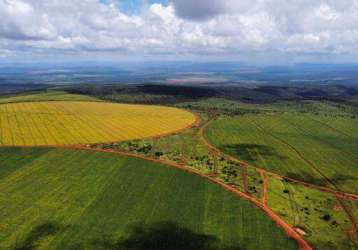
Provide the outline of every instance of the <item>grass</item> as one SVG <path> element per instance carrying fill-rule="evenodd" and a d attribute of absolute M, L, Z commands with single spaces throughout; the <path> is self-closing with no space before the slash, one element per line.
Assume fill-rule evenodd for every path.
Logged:
<path fill-rule="evenodd" d="M 228 184 L 234 185 L 241 191 L 245 191 L 242 182 L 242 169 L 238 163 L 232 161 L 216 155 L 207 147 L 200 132 L 200 128 L 205 125 L 208 119 L 205 115 L 200 114 L 201 118 L 200 123 L 180 133 L 172 135 L 156 138 L 149 138 L 119 142 L 98 144 L 91 145 L 91 147 L 96 148 L 131 153 L 166 161 L 171 163 L 182 164 L 200 171 L 206 174 L 210 174 L 215 176 L 222 181 Z M 254 186 L 250 186 L 250 192 L 254 195 L 259 195 L 260 183 L 259 173 L 253 169 L 249 169 L 250 174 L 249 176 L 253 181 Z"/>
<path fill-rule="evenodd" d="M 245 249 L 297 249 L 296 243 L 292 241 L 269 219 L 261 211 L 218 186 L 191 174 L 162 165 L 131 158 L 120 157 L 112 154 L 60 149 L 18 149 L 0 148 L 0 168 L 0 249 L 123 249 L 222 249 L 226 248 Z"/>
<path fill-rule="evenodd" d="M 211 123 L 207 130 L 205 135 L 211 143 L 224 152 L 252 164 L 281 174 L 296 179 L 319 185 L 326 185 L 332 188 L 354 193 L 358 193 L 356 183 L 358 178 L 357 159 L 358 139 L 358 120 L 354 118 L 351 111 L 344 106 L 331 106 L 331 104 L 314 102 L 306 102 L 301 105 L 291 104 L 274 112 L 266 111 L 231 117 L 223 115 Z M 339 200 L 333 195 L 290 183 L 271 177 L 268 184 L 268 205 L 282 218 L 290 224 L 301 229 L 305 232 L 304 238 L 316 249 L 357 249 L 357 240 L 355 235 L 352 231 L 352 224 L 342 204 L 355 220 L 357 219 L 357 203 Z"/>
<path fill-rule="evenodd" d="M 118 141 L 154 136 L 175 131 L 183 128 L 195 122 L 195 116 L 191 113 L 180 109 L 158 106 L 133 105 L 117 104 L 98 102 L 65 102 L 54 101 L 50 102 L 31 102 L 7 104 L 0 105 L 0 123 L 1 127 L 0 138 L 0 145 L 15 146 L 21 145 L 28 146 L 70 144 L 79 144 Z"/>
<path fill-rule="evenodd" d="M 215 249 L 219 248 L 270 249 L 294 247 L 266 217 L 246 202 L 239 200 L 217 187 L 195 177 L 157 164 L 100 153 L 66 150 L 1 148 L 0 153 L 0 187 L 6 191 L 0 194 L 0 248 L 21 249 L 149 249 Z M 356 164 L 358 128 L 355 110 L 350 106 L 328 102 L 308 101 L 297 102 L 285 101 L 269 104 L 249 104 L 217 98 L 177 104 L 177 107 L 191 109 L 201 113 L 205 122 L 208 115 L 221 114 L 220 118 L 212 123 L 205 133 L 210 141 L 222 150 L 240 159 L 293 178 L 356 193 Z M 344 205 L 357 218 L 357 203 L 352 201 L 339 201 L 331 194 L 324 193 L 274 178 L 268 178 L 268 204 L 284 221 L 305 231 L 304 238 L 316 249 L 356 249 L 351 222 L 340 205 Z M 14 112 L 13 127 L 20 127 L 15 133 L 15 138 L 25 139 L 43 134 L 54 138 L 51 128 L 59 133 L 57 140 L 66 140 L 65 144 L 92 137 L 97 133 L 119 136 L 121 131 L 111 132 L 107 129 L 112 123 L 104 122 L 112 109 L 93 109 L 90 104 L 70 112 L 57 104 L 60 100 L 101 101 L 92 97 L 51 90 L 46 92 L 33 93 L 11 98 L 0 98 L 0 103 L 18 103 L 19 107 L 25 102 L 42 101 L 44 105 L 53 104 L 56 109 L 45 109 L 41 105 L 37 110 L 42 119 L 45 130 L 32 129 L 32 123 L 27 112 Z M 115 143 L 98 144 L 93 147 L 121 150 L 187 165 L 208 174 L 217 171 L 217 178 L 231 184 L 244 192 L 243 171 L 239 165 L 213 155 L 204 144 L 196 126 L 173 136 L 135 140 L 114 138 Z M 257 171 L 249 167 L 247 171 L 248 192 L 254 197 L 260 198 L 263 190 L 262 179 Z M 6 138 L 6 119 L 2 120 L 6 110 L 0 114 L 0 138 Z M 63 115 L 73 117 L 65 128 Z M 278 247 L 271 240 L 278 237 Z M 51 115 L 59 116 L 57 120 L 52 120 Z M 45 139 L 42 145 L 49 144 L 49 139 Z M 74 126 L 75 117 L 80 123 Z M 72 134 L 79 134 L 73 139 Z"/>
<path fill-rule="evenodd" d="M 99 99 L 92 97 L 84 95 L 75 94 L 71 94 L 64 91 L 58 90 L 48 90 L 46 91 L 32 92 L 15 95 L 9 96 L 0 96 L 0 103 L 10 103 L 25 102 L 46 101 L 100 101 Z"/>
<path fill-rule="evenodd" d="M 342 117 L 357 117 L 357 107 L 342 103 L 336 103 L 328 101 L 314 101 L 310 100 L 292 101 L 279 101 L 271 103 L 260 104 L 248 103 L 220 98 L 208 98 L 208 99 L 176 104 L 176 106 L 190 109 L 202 112 L 210 112 L 214 111 L 222 115 L 226 115 L 230 116 L 248 114 L 267 114 L 288 113 L 300 115 L 305 114 L 313 114 L 327 117 L 331 120 L 338 119 Z"/>
<path fill-rule="evenodd" d="M 358 163 L 358 143 L 356 139 L 358 135 L 358 120 L 347 117 L 342 117 L 334 119 L 325 116 L 306 114 L 290 114 L 272 115 L 266 114 L 264 115 L 251 115 L 232 117 L 222 117 L 213 122 L 207 130 L 206 137 L 219 149 L 240 159 L 260 167 L 271 170 L 286 176 L 320 185 L 327 185 L 344 191 L 358 193 L 356 184 L 358 177 L 358 171 L 356 167 Z"/>
<path fill-rule="evenodd" d="M 268 204 L 279 216 L 292 225 L 301 229 L 306 233 L 305 238 L 315 249 L 356 249 L 357 245 L 356 241 L 353 235 L 351 237 L 348 233 L 351 229 L 352 225 L 348 217 L 341 207 L 340 203 L 334 195 L 329 193 L 323 193 L 317 190 L 307 188 L 303 186 L 291 184 L 274 178 L 270 178 L 268 188 Z M 350 211 L 355 211 L 351 207 Z"/>
<path fill-rule="evenodd" d="M 311 189 L 304 186 L 289 183 L 285 181 L 271 177 L 268 181 L 268 205 L 282 218 L 288 223 L 294 227 L 298 227 L 305 232 L 304 238 L 316 249 L 355 249 L 356 246 L 354 237 L 347 237 L 347 232 L 351 229 L 352 225 L 344 210 L 338 206 L 340 204 L 334 195 Z M 181 163 L 207 174 L 212 174 L 215 168 L 217 172 L 216 178 L 227 183 L 234 184 L 238 190 L 245 191 L 243 179 L 243 168 L 238 165 L 234 164 L 229 160 L 223 160 L 221 156 L 215 157 L 203 143 L 197 128 L 194 127 L 179 134 L 155 139 L 147 139 L 116 143 L 99 145 L 95 145 L 95 147 L 114 150 L 125 151 L 136 154 L 153 157 L 177 163 Z M 263 186 L 263 181 L 258 171 L 251 167 L 248 167 L 246 172 L 248 193 L 252 196 L 259 199 L 262 198 Z M 273 150 L 268 147 L 259 147 L 262 152 L 267 151 L 266 155 L 273 154 Z M 354 203 L 350 203 L 346 205 L 350 211 L 355 213 L 356 208 Z M 328 214 L 331 216 L 329 221 L 321 219 Z M 207 118 L 203 116 L 203 124 Z"/>

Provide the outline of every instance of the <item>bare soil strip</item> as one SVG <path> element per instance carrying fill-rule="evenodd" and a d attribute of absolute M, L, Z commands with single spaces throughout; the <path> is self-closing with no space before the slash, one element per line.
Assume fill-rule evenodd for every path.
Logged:
<path fill-rule="evenodd" d="M 263 204 L 267 206 L 268 202 L 268 178 L 264 170 L 260 169 L 262 170 L 259 170 L 260 175 L 263 182 L 262 189 L 263 187 L 262 202 Z"/>
<path fill-rule="evenodd" d="M 255 205 L 268 215 L 272 220 L 276 222 L 277 226 L 283 229 L 287 235 L 298 243 L 299 249 L 304 250 L 312 250 L 312 248 L 296 230 L 282 219 L 270 208 L 262 202 L 251 196 L 238 190 L 234 187 L 227 184 L 213 177 L 206 175 L 199 171 L 189 167 L 171 162 L 166 161 L 140 155 L 124 152 L 117 151 L 109 149 L 97 149 L 88 147 L 81 145 L 75 146 L 64 146 L 62 147 L 58 146 L 58 148 L 63 148 L 81 150 L 86 150 L 98 152 L 110 153 L 125 156 L 143 159 L 146 160 L 162 164 L 178 169 L 182 170 L 189 173 L 195 174 L 212 182 L 219 185 L 225 189 L 233 193 L 237 196 L 245 199 L 249 201 Z"/>
<path fill-rule="evenodd" d="M 358 232 L 355 219 L 352 213 L 344 204 L 341 199 L 358 200 L 358 195 L 344 192 L 340 191 L 338 187 L 325 175 L 309 160 L 304 157 L 296 148 L 284 140 L 270 133 L 263 128 L 259 125 L 253 122 L 257 128 L 266 133 L 270 134 L 274 138 L 280 142 L 283 143 L 290 148 L 304 161 L 310 166 L 325 179 L 327 183 L 334 187 L 336 189 L 332 189 L 327 187 L 323 187 L 307 183 L 279 175 L 275 173 L 268 171 L 262 169 L 254 166 L 259 172 L 264 171 L 268 173 L 272 176 L 287 180 L 292 183 L 304 185 L 305 187 L 312 188 L 325 192 L 333 193 L 336 197 L 338 202 L 339 202 L 350 221 L 352 225 L 352 232 L 358 240 Z M 230 156 L 222 152 L 218 149 L 208 142 L 205 136 L 205 130 L 208 126 L 211 121 L 209 121 L 202 127 L 200 132 L 206 145 L 211 149 L 214 154 L 220 154 L 229 159 L 236 161 L 239 161 L 234 157 Z M 243 165 L 248 165 L 248 163 L 239 160 Z"/>
<path fill-rule="evenodd" d="M 290 148 L 304 161 L 310 166 L 325 179 L 327 183 L 334 187 L 336 191 L 341 192 L 338 186 L 328 177 L 318 168 L 317 168 L 315 164 L 309 160 L 305 158 L 303 154 L 292 145 L 286 141 L 270 133 L 259 125 L 257 123 L 253 122 L 257 128 L 266 133 L 267 133 L 278 141 L 284 144 Z M 353 214 L 348 207 L 345 206 L 341 199 L 338 195 L 335 195 L 337 199 L 350 221 L 352 225 L 352 230 L 355 236 L 358 240 L 358 232 L 356 226 L 356 222 Z"/>
<path fill-rule="evenodd" d="M 210 124 L 212 120 L 203 125 L 200 129 L 200 133 L 203 139 L 204 144 L 215 154 L 220 155 L 226 158 L 226 159 L 235 161 L 240 163 L 244 165 L 248 165 L 254 168 L 259 171 L 263 170 L 269 175 L 278 179 L 283 179 L 288 181 L 289 182 L 296 184 L 302 185 L 306 187 L 315 189 L 320 191 L 334 194 L 338 197 L 349 200 L 358 201 L 358 194 L 354 194 L 341 191 L 322 186 L 317 185 L 298 180 L 288 177 L 280 175 L 274 172 L 265 170 L 264 168 L 252 165 L 247 162 L 240 160 L 225 153 L 221 151 L 214 146 L 206 139 L 205 134 L 205 130 Z"/>
<path fill-rule="evenodd" d="M 258 199 L 246 193 L 240 191 L 234 187 L 219 180 L 214 177 L 205 174 L 200 171 L 184 165 L 158 159 L 130 153 L 117 151 L 110 149 L 102 149 L 92 148 L 87 145 L 55 145 L 33 146 L 9 146 L 12 147 L 24 147 L 61 148 L 109 153 L 130 157 L 138 158 L 162 164 L 185 171 L 189 173 L 195 174 L 210 181 L 219 185 L 225 189 L 233 193 L 240 198 L 246 199 L 266 213 L 272 220 L 276 222 L 277 226 L 283 229 L 289 237 L 295 240 L 298 244 L 300 249 L 305 250 L 312 250 L 312 248 L 298 232 L 281 218 L 267 205 L 268 197 L 268 184 L 269 176 L 280 179 L 284 179 L 292 183 L 301 185 L 321 191 L 335 194 L 338 200 L 341 203 L 339 199 L 344 199 L 358 201 L 358 195 L 344 192 L 325 187 L 312 184 L 302 181 L 283 176 L 278 174 L 250 164 L 222 152 L 211 144 L 205 137 L 205 130 L 212 120 L 211 120 L 202 125 L 199 130 L 199 133 L 202 138 L 204 143 L 214 155 L 219 156 L 219 155 L 231 160 L 238 162 L 246 166 L 250 166 L 256 169 L 260 174 L 263 181 L 263 191 L 262 198 Z M 153 137 L 157 138 L 177 134 L 185 130 L 194 126 L 200 127 L 200 120 L 199 115 L 194 113 L 196 117 L 195 122 L 181 129 Z M 352 231 L 356 231 L 357 227 L 356 223 L 352 223 L 353 225 Z"/>

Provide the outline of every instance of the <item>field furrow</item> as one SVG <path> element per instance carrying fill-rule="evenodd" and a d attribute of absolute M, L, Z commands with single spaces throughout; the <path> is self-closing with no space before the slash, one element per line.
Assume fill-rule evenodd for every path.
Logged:
<path fill-rule="evenodd" d="M 235 195 L 200 177 L 156 163 L 106 153 L 60 149 L 0 148 L 0 160 L 3 164 L 0 170 L 0 229 L 0 249 L 19 249 L 27 247 L 38 249 L 121 249 L 135 239 L 136 244 L 140 244 L 146 248 L 155 249 L 156 244 L 167 246 L 182 244 L 189 249 L 231 249 L 244 248 L 250 250 L 261 248 L 266 249 L 297 249 L 296 243 L 288 238 L 283 231 L 260 210 L 247 201 L 238 199 Z"/>

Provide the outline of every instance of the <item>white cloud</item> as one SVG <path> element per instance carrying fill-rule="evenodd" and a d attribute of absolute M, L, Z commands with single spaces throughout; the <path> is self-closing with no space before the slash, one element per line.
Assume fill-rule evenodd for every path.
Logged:
<path fill-rule="evenodd" d="M 11 55 L 11 51 L 9 50 L 4 49 L 0 49 L 0 58 L 2 58 L 7 57 Z"/>
<path fill-rule="evenodd" d="M 209 19 L 222 13 L 226 11 L 226 5 L 222 3 L 226 1 L 218 0 L 210 0 L 212 1 L 204 0 L 194 0 L 196 1 L 188 0 L 171 0 L 172 3 L 178 16 L 188 19 L 195 20 L 202 20 Z"/>
<path fill-rule="evenodd" d="M 181 54 L 185 55 L 220 54 L 235 54 L 255 52 L 304 53 L 349 54 L 356 55 L 358 40 L 358 0 L 253 0 L 172 0 L 167 7 L 160 4 L 147 5 L 138 15 L 132 16 L 121 12 L 111 0 L 107 5 L 96 0 L 0 0 L 0 52 L 10 57 L 24 50 L 31 53 L 47 53 L 51 50 L 70 51 L 77 54 L 108 50 L 112 54 L 129 54 L 146 55 L 167 54 L 175 56 Z"/>

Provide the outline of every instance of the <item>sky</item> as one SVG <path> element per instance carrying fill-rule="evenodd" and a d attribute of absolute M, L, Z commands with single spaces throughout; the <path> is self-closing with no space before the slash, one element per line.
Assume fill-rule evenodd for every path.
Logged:
<path fill-rule="evenodd" d="M 174 61 L 234 61 L 250 63 L 281 64 L 300 62 L 329 63 L 358 63 L 358 0 L 0 0 L 0 61 L 21 61 L 25 62 L 56 61 Z"/>

